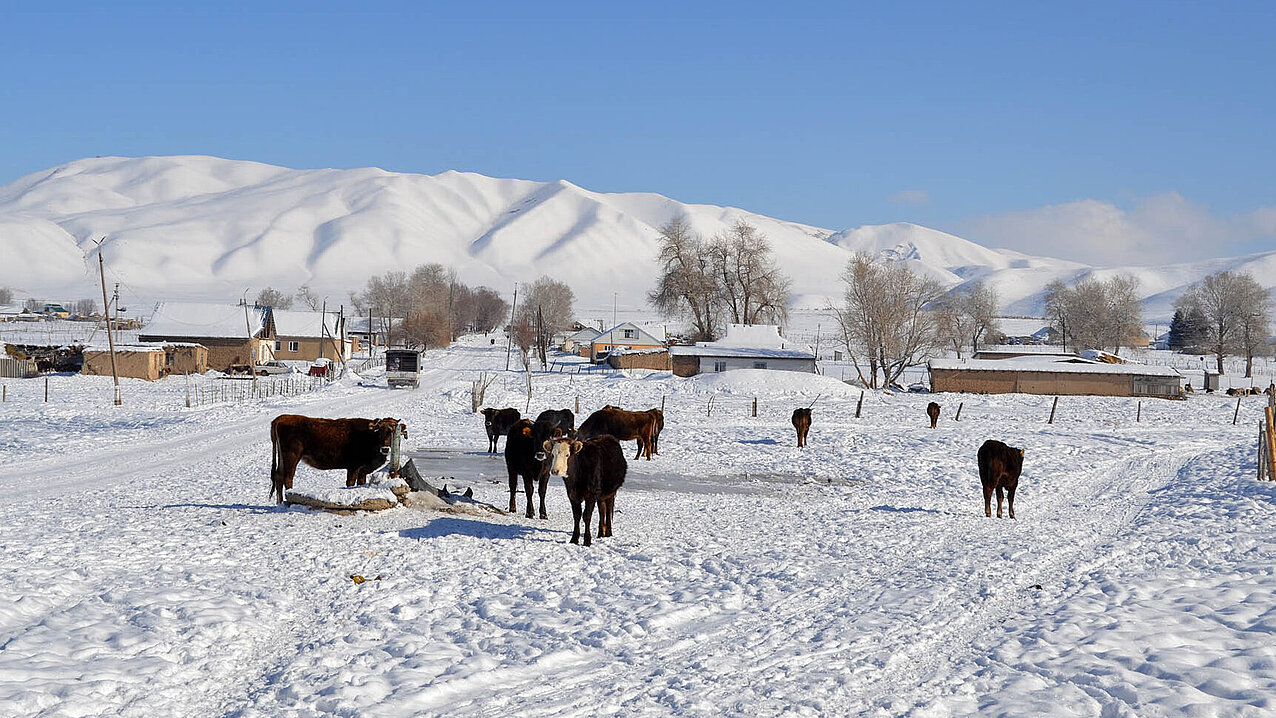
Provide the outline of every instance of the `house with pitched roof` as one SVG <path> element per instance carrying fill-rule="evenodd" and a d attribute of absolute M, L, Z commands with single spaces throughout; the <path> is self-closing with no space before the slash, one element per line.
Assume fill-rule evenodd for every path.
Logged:
<path fill-rule="evenodd" d="M 755 325 L 729 324 L 726 337 L 716 342 L 700 342 L 693 346 L 670 346 L 673 373 L 678 376 L 692 376 L 698 374 L 748 368 L 816 373 L 816 363 L 814 354 L 782 337 L 777 325 Z"/>
<path fill-rule="evenodd" d="M 344 317 L 336 312 L 307 312 L 276 309 L 272 312 L 275 330 L 273 351 L 275 360 L 300 360 L 313 361 L 319 358 L 326 358 L 335 361 L 348 361 L 353 352 L 351 342 L 345 335 Z"/>
<path fill-rule="evenodd" d="M 624 322 L 595 336 L 589 343 L 591 361 L 597 362 L 605 360 L 608 354 L 617 349 L 639 350 L 654 349 L 662 349 L 666 347 L 663 331 L 659 331 L 660 336 L 631 322 Z"/>

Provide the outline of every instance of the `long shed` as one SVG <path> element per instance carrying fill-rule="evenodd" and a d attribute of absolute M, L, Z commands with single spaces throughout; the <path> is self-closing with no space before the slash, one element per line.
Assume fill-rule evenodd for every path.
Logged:
<path fill-rule="evenodd" d="M 1088 395 L 1175 398 L 1181 397 L 1182 376 L 1174 368 L 1133 364 L 1111 364 L 1076 358 L 1063 359 L 1022 358 L 991 360 L 967 360 L 935 359 L 928 363 L 932 390 L 936 392 L 999 393 L 1021 393 L 1047 395 Z"/>

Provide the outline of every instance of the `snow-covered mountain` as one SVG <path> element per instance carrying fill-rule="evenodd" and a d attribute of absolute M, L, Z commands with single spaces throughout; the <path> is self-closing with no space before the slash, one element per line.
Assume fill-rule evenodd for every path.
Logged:
<path fill-rule="evenodd" d="M 1150 319 L 1168 316 L 1173 298 L 1202 275 L 1225 268 L 1251 271 L 1264 285 L 1276 284 L 1276 253 L 1155 268 L 1093 268 L 1077 263 L 987 248 L 952 235 L 905 222 L 835 232 L 727 207 L 685 204 L 654 193 L 595 193 L 565 181 L 535 182 L 451 171 L 432 176 L 389 172 L 373 168 L 345 170 L 295 170 L 253 162 L 198 156 L 84 159 L 24 177 L 0 189 L 0 285 L 49 296 L 92 296 L 96 283 L 96 240 L 100 240 L 112 280 L 136 298 L 232 299 L 268 285 L 289 292 L 305 282 L 320 293 L 343 298 L 373 275 L 435 261 L 455 268 L 463 281 L 504 290 L 547 273 L 571 284 L 581 302 L 607 306 L 617 294 L 622 304 L 638 306 L 655 279 L 658 228 L 679 212 L 687 215 L 695 229 L 708 237 L 743 218 L 768 235 L 780 264 L 793 279 L 799 306 L 822 306 L 841 295 L 840 274 L 852 252 L 865 251 L 902 260 L 953 287 L 979 278 L 994 284 L 1011 314 L 1038 311 L 1041 288 L 1052 279 L 1130 272 L 1141 278 Z"/>

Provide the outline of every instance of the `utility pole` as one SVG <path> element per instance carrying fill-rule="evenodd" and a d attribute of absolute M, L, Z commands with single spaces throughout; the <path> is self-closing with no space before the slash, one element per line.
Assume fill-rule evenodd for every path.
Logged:
<path fill-rule="evenodd" d="M 509 327 L 507 333 L 507 353 L 505 370 L 509 372 L 510 357 L 512 346 L 512 336 L 514 329 L 513 323 L 517 304 L 517 283 L 514 284 L 513 302 L 511 306 L 511 317 Z"/>
<path fill-rule="evenodd" d="M 322 304 L 320 320 L 321 324 L 321 337 L 319 350 L 319 358 L 325 358 L 325 341 L 328 337 L 328 334 L 326 324 L 326 297 L 325 297 Z"/>
<path fill-rule="evenodd" d="M 104 310 L 111 361 L 112 374 L 114 385 L 114 405 L 118 406 L 122 405 L 122 400 L 116 362 L 116 358 L 111 321 L 110 308 L 107 297 L 104 275 L 104 262 L 102 254 L 102 246 L 105 236 L 97 244 L 99 251 L 99 264 L 104 305 Z"/>
<path fill-rule="evenodd" d="M 249 319 L 248 306 L 246 300 L 246 293 L 250 289 L 246 289 L 241 300 L 244 307 L 246 331 L 248 345 L 250 374 L 254 393 L 257 387 L 257 372 L 256 368 L 257 356 L 257 348 L 253 343 L 253 334 Z"/>
<path fill-rule="evenodd" d="M 617 326 L 617 299 L 618 293 L 614 292 L 613 295 L 613 328 Z"/>

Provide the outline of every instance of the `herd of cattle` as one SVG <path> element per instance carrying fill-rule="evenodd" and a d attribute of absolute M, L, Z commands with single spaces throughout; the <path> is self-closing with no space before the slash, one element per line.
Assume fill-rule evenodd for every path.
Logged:
<path fill-rule="evenodd" d="M 527 518 L 533 518 L 533 493 L 538 488 L 540 519 L 548 518 L 545 499 L 549 478 L 562 478 L 573 511 L 574 527 L 571 542 L 579 544 L 583 528 L 583 545 L 591 546 L 590 526 L 595 506 L 599 512 L 597 537 L 611 537 L 615 496 L 629 470 L 620 442 L 633 440 L 638 444 L 634 460 L 659 454 L 659 437 L 664 427 L 663 410 L 629 411 L 610 405 L 592 413 L 578 428 L 571 409 L 541 411 L 534 421 L 522 418 L 518 409 L 483 408 L 489 453 L 497 452 L 499 438 L 506 437 L 504 456 L 509 480 L 509 512 L 515 513 L 519 477 L 523 481 Z M 368 475 L 386 462 L 395 432 L 406 438 L 406 426 L 396 419 L 322 419 L 289 414 L 277 417 L 271 424 L 272 453 L 271 494 L 281 503 L 286 489 L 291 489 L 299 461 L 319 470 L 345 469 L 347 473 L 346 486 L 365 485 Z M 1015 518 L 1014 499 L 1025 451 L 989 439 L 978 450 L 979 473 L 983 488 L 985 515 L 991 517 L 991 496 L 997 495 L 997 518 L 1002 518 L 1003 495 L 1007 499 L 1009 519 Z M 805 447 L 811 424 L 811 407 L 795 409 L 791 420 L 797 434 L 797 447 Z M 932 430 L 937 427 L 941 407 L 933 401 L 926 408 Z"/>

